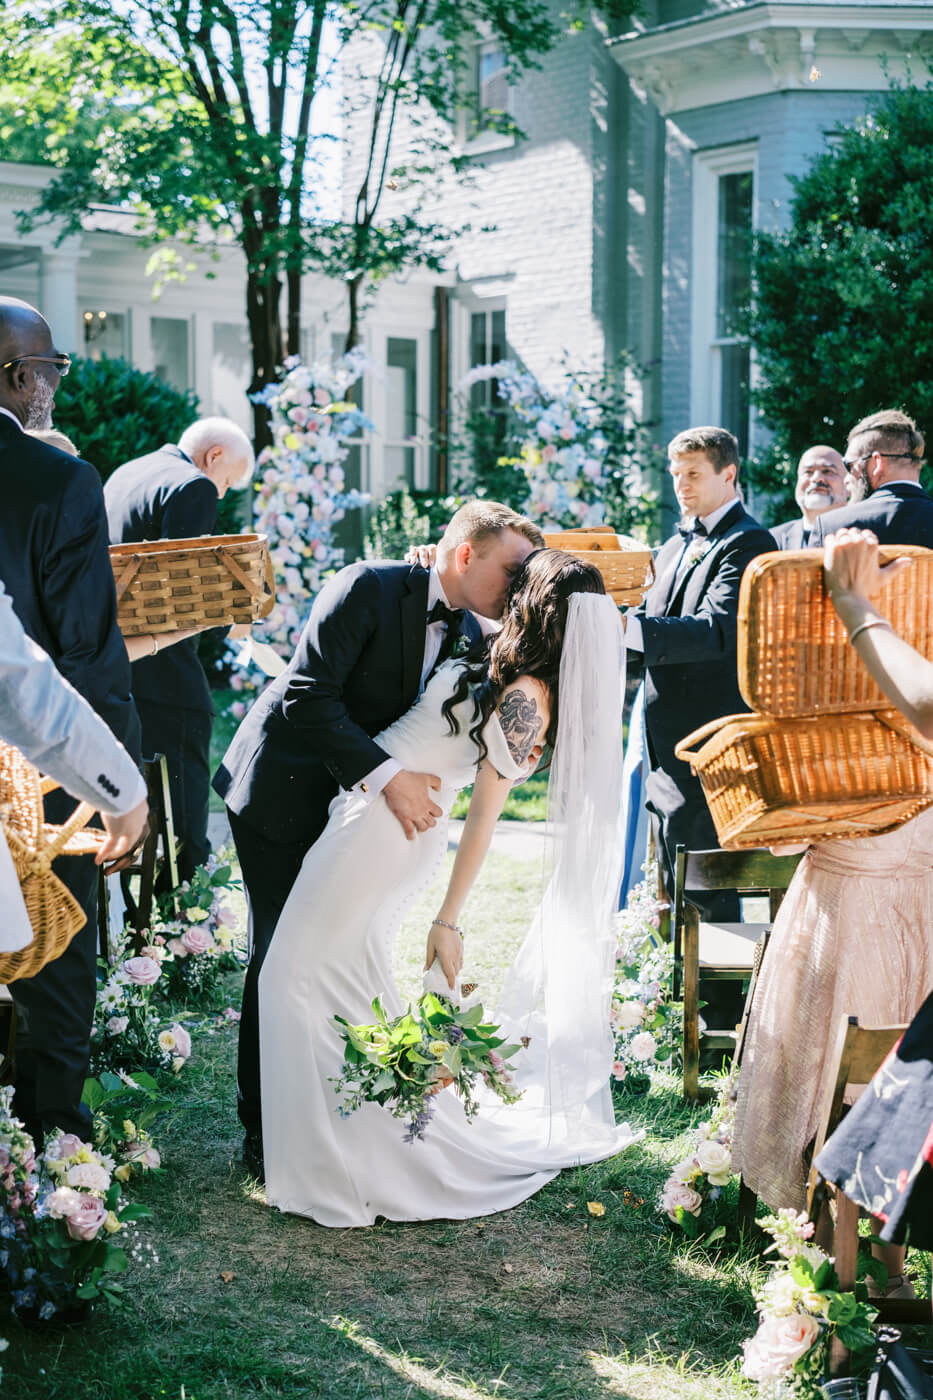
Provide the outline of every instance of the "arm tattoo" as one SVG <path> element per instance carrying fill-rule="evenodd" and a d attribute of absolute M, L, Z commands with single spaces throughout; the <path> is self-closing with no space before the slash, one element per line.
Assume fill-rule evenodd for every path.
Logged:
<path fill-rule="evenodd" d="M 512 757 L 517 765 L 524 765 L 537 739 L 540 723 L 535 700 L 519 690 L 514 690 L 504 698 L 499 709 L 499 719 Z"/>

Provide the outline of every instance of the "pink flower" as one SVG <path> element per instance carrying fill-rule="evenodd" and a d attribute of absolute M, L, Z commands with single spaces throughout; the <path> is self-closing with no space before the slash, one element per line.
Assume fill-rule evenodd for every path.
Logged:
<path fill-rule="evenodd" d="M 702 1198 L 698 1192 L 684 1183 L 669 1179 L 665 1184 L 661 1195 L 660 1206 L 672 1221 L 676 1224 L 676 1210 L 680 1208 L 695 1216 L 699 1215 L 702 1208 Z"/>
<path fill-rule="evenodd" d="M 172 1025 L 171 1030 L 174 1037 L 174 1047 L 176 1054 L 187 1060 L 191 1054 L 191 1040 L 189 1032 L 179 1024 L 176 1023 Z"/>
<path fill-rule="evenodd" d="M 234 1023 L 239 1022 L 241 1018 L 241 1013 L 237 1011 L 232 1007 L 227 1006 L 223 1013 L 223 1020 Z"/>
<path fill-rule="evenodd" d="M 170 952 L 174 954 L 177 958 L 182 959 L 188 956 L 188 950 L 180 938 L 174 937 L 169 940 L 167 946 Z"/>
<path fill-rule="evenodd" d="M 494 1050 L 490 1050 L 488 1056 L 490 1063 L 495 1070 L 500 1072 L 505 1069 L 505 1062 L 499 1054 Z"/>
<path fill-rule="evenodd" d="M 777 1380 L 789 1373 L 796 1362 L 807 1353 L 819 1337 L 820 1329 L 818 1321 L 808 1314 L 794 1313 L 784 1317 L 766 1317 L 761 1323 L 755 1336 L 743 1343 L 744 1358 L 742 1371 L 751 1380 L 761 1382 Z"/>
<path fill-rule="evenodd" d="M 130 981 L 139 986 L 146 986 L 154 984 L 160 976 L 160 968 L 158 963 L 153 959 L 147 956 L 138 956 L 126 960 L 122 965 L 122 970 Z"/>
<path fill-rule="evenodd" d="M 145 1144 L 137 1141 L 126 1143 L 122 1154 L 124 1161 L 130 1162 L 145 1170 L 157 1168 L 162 1164 L 159 1152 L 154 1146 Z"/>
<path fill-rule="evenodd" d="M 215 923 L 219 926 L 235 927 L 237 922 L 236 916 L 234 912 L 226 906 L 220 906 L 217 910 L 215 916 Z"/>
<path fill-rule="evenodd" d="M 247 712 L 246 705 L 241 701 L 236 701 L 231 704 L 230 711 L 231 715 L 235 720 L 240 721 L 244 718 Z"/>
<path fill-rule="evenodd" d="M 617 1060 L 613 1063 L 612 1070 L 613 1077 L 618 1081 L 623 1081 L 626 1077 L 627 1072 L 626 1067 L 622 1062 Z"/>
<path fill-rule="evenodd" d="M 74 1240 L 89 1241 L 95 1239 L 103 1225 L 108 1213 L 107 1207 L 98 1197 L 84 1195 L 80 1199 L 80 1203 L 67 1218 L 67 1231 Z"/>
<path fill-rule="evenodd" d="M 63 1133 L 49 1146 L 48 1155 L 54 1159 L 63 1160 L 77 1155 L 85 1144 L 78 1136 L 72 1133 Z"/>
<path fill-rule="evenodd" d="M 209 932 L 200 926 L 188 927 L 181 936 L 181 942 L 190 954 L 198 955 L 206 953 L 212 947 L 212 940 Z"/>

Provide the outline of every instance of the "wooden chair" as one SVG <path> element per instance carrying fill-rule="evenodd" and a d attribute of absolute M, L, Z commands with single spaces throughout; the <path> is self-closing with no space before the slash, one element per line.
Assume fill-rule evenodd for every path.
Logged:
<path fill-rule="evenodd" d="M 149 830 L 137 861 L 119 873 L 121 890 L 125 903 L 128 921 L 134 930 L 134 946 L 137 950 L 143 943 L 143 933 L 150 925 L 156 879 L 166 867 L 172 892 L 179 886 L 178 862 L 177 858 L 181 843 L 176 839 L 166 759 L 164 755 L 156 755 L 153 759 L 144 761 L 143 770 L 147 785 L 150 814 Z M 98 925 L 100 956 L 106 960 L 109 952 L 109 896 L 106 880 L 102 873 L 99 880 Z M 134 894 L 131 882 L 134 876 L 139 879 L 138 891 Z"/>
<path fill-rule="evenodd" d="M 838 1126 L 846 1110 L 845 1095 L 848 1087 L 868 1084 L 906 1030 L 906 1025 L 862 1027 L 854 1015 L 840 1019 L 833 1055 L 827 1061 L 822 1105 L 813 1151 L 814 1162 L 826 1141 Z M 852 1291 L 856 1280 L 860 1208 L 856 1203 L 821 1177 L 814 1166 L 810 1171 L 807 1193 L 808 1215 L 815 1224 L 823 1211 L 828 1212 L 830 1193 L 835 1198 L 835 1216 L 830 1254 L 834 1257 L 836 1271 L 842 1291 Z M 931 1320 L 930 1301 L 922 1299 L 881 1299 L 872 1299 L 883 1321 L 891 1322 L 929 1324 Z M 835 1373 L 846 1364 L 848 1353 L 841 1343 L 834 1340 L 830 1368 Z"/>
<path fill-rule="evenodd" d="M 744 1035 L 751 998 L 748 994 L 740 1029 L 700 1033 L 699 1002 L 699 978 L 742 982 L 751 993 L 772 922 L 801 856 L 775 856 L 766 850 L 730 851 L 690 851 L 678 846 L 676 862 L 674 909 L 674 967 L 675 997 L 682 986 L 684 1008 L 683 1057 L 683 1085 L 685 1097 L 693 1102 L 700 1098 L 699 1073 L 701 1041 L 709 1048 L 736 1052 Z M 686 897 L 688 892 L 738 891 L 740 896 L 767 897 L 769 920 L 760 922 L 716 923 L 701 920 L 698 908 Z"/>

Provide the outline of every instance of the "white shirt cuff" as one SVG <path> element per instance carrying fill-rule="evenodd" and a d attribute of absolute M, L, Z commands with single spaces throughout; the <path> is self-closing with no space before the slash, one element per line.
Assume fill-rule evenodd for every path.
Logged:
<path fill-rule="evenodd" d="M 356 784 L 350 790 L 363 796 L 367 802 L 371 802 L 378 795 L 397 773 L 401 771 L 401 766 L 396 760 L 389 758 L 379 765 Z"/>
<path fill-rule="evenodd" d="M 631 612 L 625 614 L 625 645 L 627 649 L 638 652 L 644 652 L 644 644 L 640 618 Z"/>

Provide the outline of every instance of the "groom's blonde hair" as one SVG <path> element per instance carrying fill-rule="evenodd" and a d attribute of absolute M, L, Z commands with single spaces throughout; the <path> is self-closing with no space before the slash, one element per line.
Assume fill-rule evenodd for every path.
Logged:
<path fill-rule="evenodd" d="M 438 556 L 440 561 L 464 542 L 469 540 L 481 553 L 486 544 L 505 530 L 510 529 L 526 538 L 536 549 L 544 547 L 545 542 L 543 532 L 531 520 L 503 504 L 483 499 L 476 499 L 462 506 L 451 519 L 438 546 Z"/>

